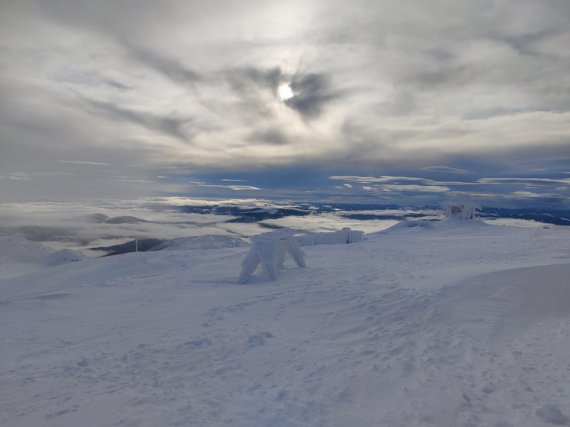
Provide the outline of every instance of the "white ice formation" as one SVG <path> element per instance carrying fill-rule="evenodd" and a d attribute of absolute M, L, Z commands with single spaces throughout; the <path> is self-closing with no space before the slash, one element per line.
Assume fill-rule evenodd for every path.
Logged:
<path fill-rule="evenodd" d="M 271 280 L 277 280 L 277 268 L 283 268 L 285 260 L 287 254 L 291 257 L 298 267 L 305 267 L 305 263 L 304 254 L 294 237 L 295 232 L 290 229 L 282 229 L 271 232 L 264 233 L 251 237 L 252 247 L 242 263 L 242 269 L 238 281 L 240 283 L 245 283 L 249 281 L 260 265 L 267 277 Z"/>

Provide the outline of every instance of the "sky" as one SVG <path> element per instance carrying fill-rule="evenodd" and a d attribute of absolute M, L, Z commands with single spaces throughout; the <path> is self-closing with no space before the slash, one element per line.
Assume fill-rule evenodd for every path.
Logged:
<path fill-rule="evenodd" d="M 567 0 L 369 0 L 204 1 L 182 0 L 0 0 L 0 196 L 6 202 L 128 198 L 161 196 L 242 197 L 371 201 L 412 205 L 468 199 L 483 205 L 533 206 L 570 209 L 570 4 Z"/>

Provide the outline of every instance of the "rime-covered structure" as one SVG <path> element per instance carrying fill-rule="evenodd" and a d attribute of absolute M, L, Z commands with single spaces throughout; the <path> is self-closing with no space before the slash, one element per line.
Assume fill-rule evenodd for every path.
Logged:
<path fill-rule="evenodd" d="M 476 206 L 472 205 L 464 204 L 446 204 L 445 207 L 445 214 L 446 218 L 459 219 L 464 220 L 466 219 L 471 220 L 475 218 Z"/>
<path fill-rule="evenodd" d="M 313 233 L 300 236 L 297 239 L 300 245 L 304 246 L 308 246 L 326 244 L 347 244 L 362 241 L 364 232 L 348 228 L 344 228 L 341 230 L 333 232 Z"/>
<path fill-rule="evenodd" d="M 260 266 L 270 280 L 277 280 L 277 268 L 283 268 L 286 256 L 289 255 L 298 267 L 305 267 L 305 261 L 304 254 L 294 237 L 294 231 L 290 229 L 283 229 L 272 232 L 264 233 L 251 237 L 252 247 L 242 263 L 242 269 L 238 280 L 241 284 L 249 281 L 259 266 Z"/>

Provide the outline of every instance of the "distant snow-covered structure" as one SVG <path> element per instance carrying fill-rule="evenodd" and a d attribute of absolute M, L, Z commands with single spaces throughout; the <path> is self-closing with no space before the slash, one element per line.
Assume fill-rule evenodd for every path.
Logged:
<path fill-rule="evenodd" d="M 471 220 L 475 218 L 476 211 L 477 207 L 475 205 L 465 204 L 454 204 L 450 203 L 445 205 L 445 217 L 448 218 L 458 219 L 465 220 Z"/>
<path fill-rule="evenodd" d="M 326 244 L 347 244 L 362 241 L 364 232 L 347 228 L 343 228 L 342 230 L 331 232 L 314 233 L 303 235 L 296 238 L 301 246 L 308 246 Z"/>
<path fill-rule="evenodd" d="M 244 283 L 248 282 L 260 265 L 261 267 L 270 280 L 277 280 L 277 268 L 283 268 L 286 256 L 289 255 L 298 267 L 305 267 L 305 261 L 304 254 L 294 237 L 294 231 L 290 229 L 282 229 L 271 232 L 263 233 L 251 238 L 252 246 L 242 264 L 242 269 L 237 282 Z"/>

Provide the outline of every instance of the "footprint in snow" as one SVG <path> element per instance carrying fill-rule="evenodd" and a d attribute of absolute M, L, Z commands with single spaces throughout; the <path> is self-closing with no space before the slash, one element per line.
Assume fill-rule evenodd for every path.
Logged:
<path fill-rule="evenodd" d="M 248 346 L 248 348 L 254 348 L 265 344 L 267 340 L 268 339 L 273 337 L 273 335 L 269 332 L 260 332 L 249 337 L 247 342 Z"/>
<path fill-rule="evenodd" d="M 184 342 L 183 346 L 187 347 L 196 348 L 207 346 L 211 344 L 211 340 L 207 338 L 199 338 L 201 339 L 196 339 Z"/>
<path fill-rule="evenodd" d="M 545 404 L 538 408 L 535 412 L 535 416 L 541 420 L 546 423 L 565 426 L 570 424 L 570 419 L 565 415 L 561 411 L 556 405 L 550 404 Z"/>

